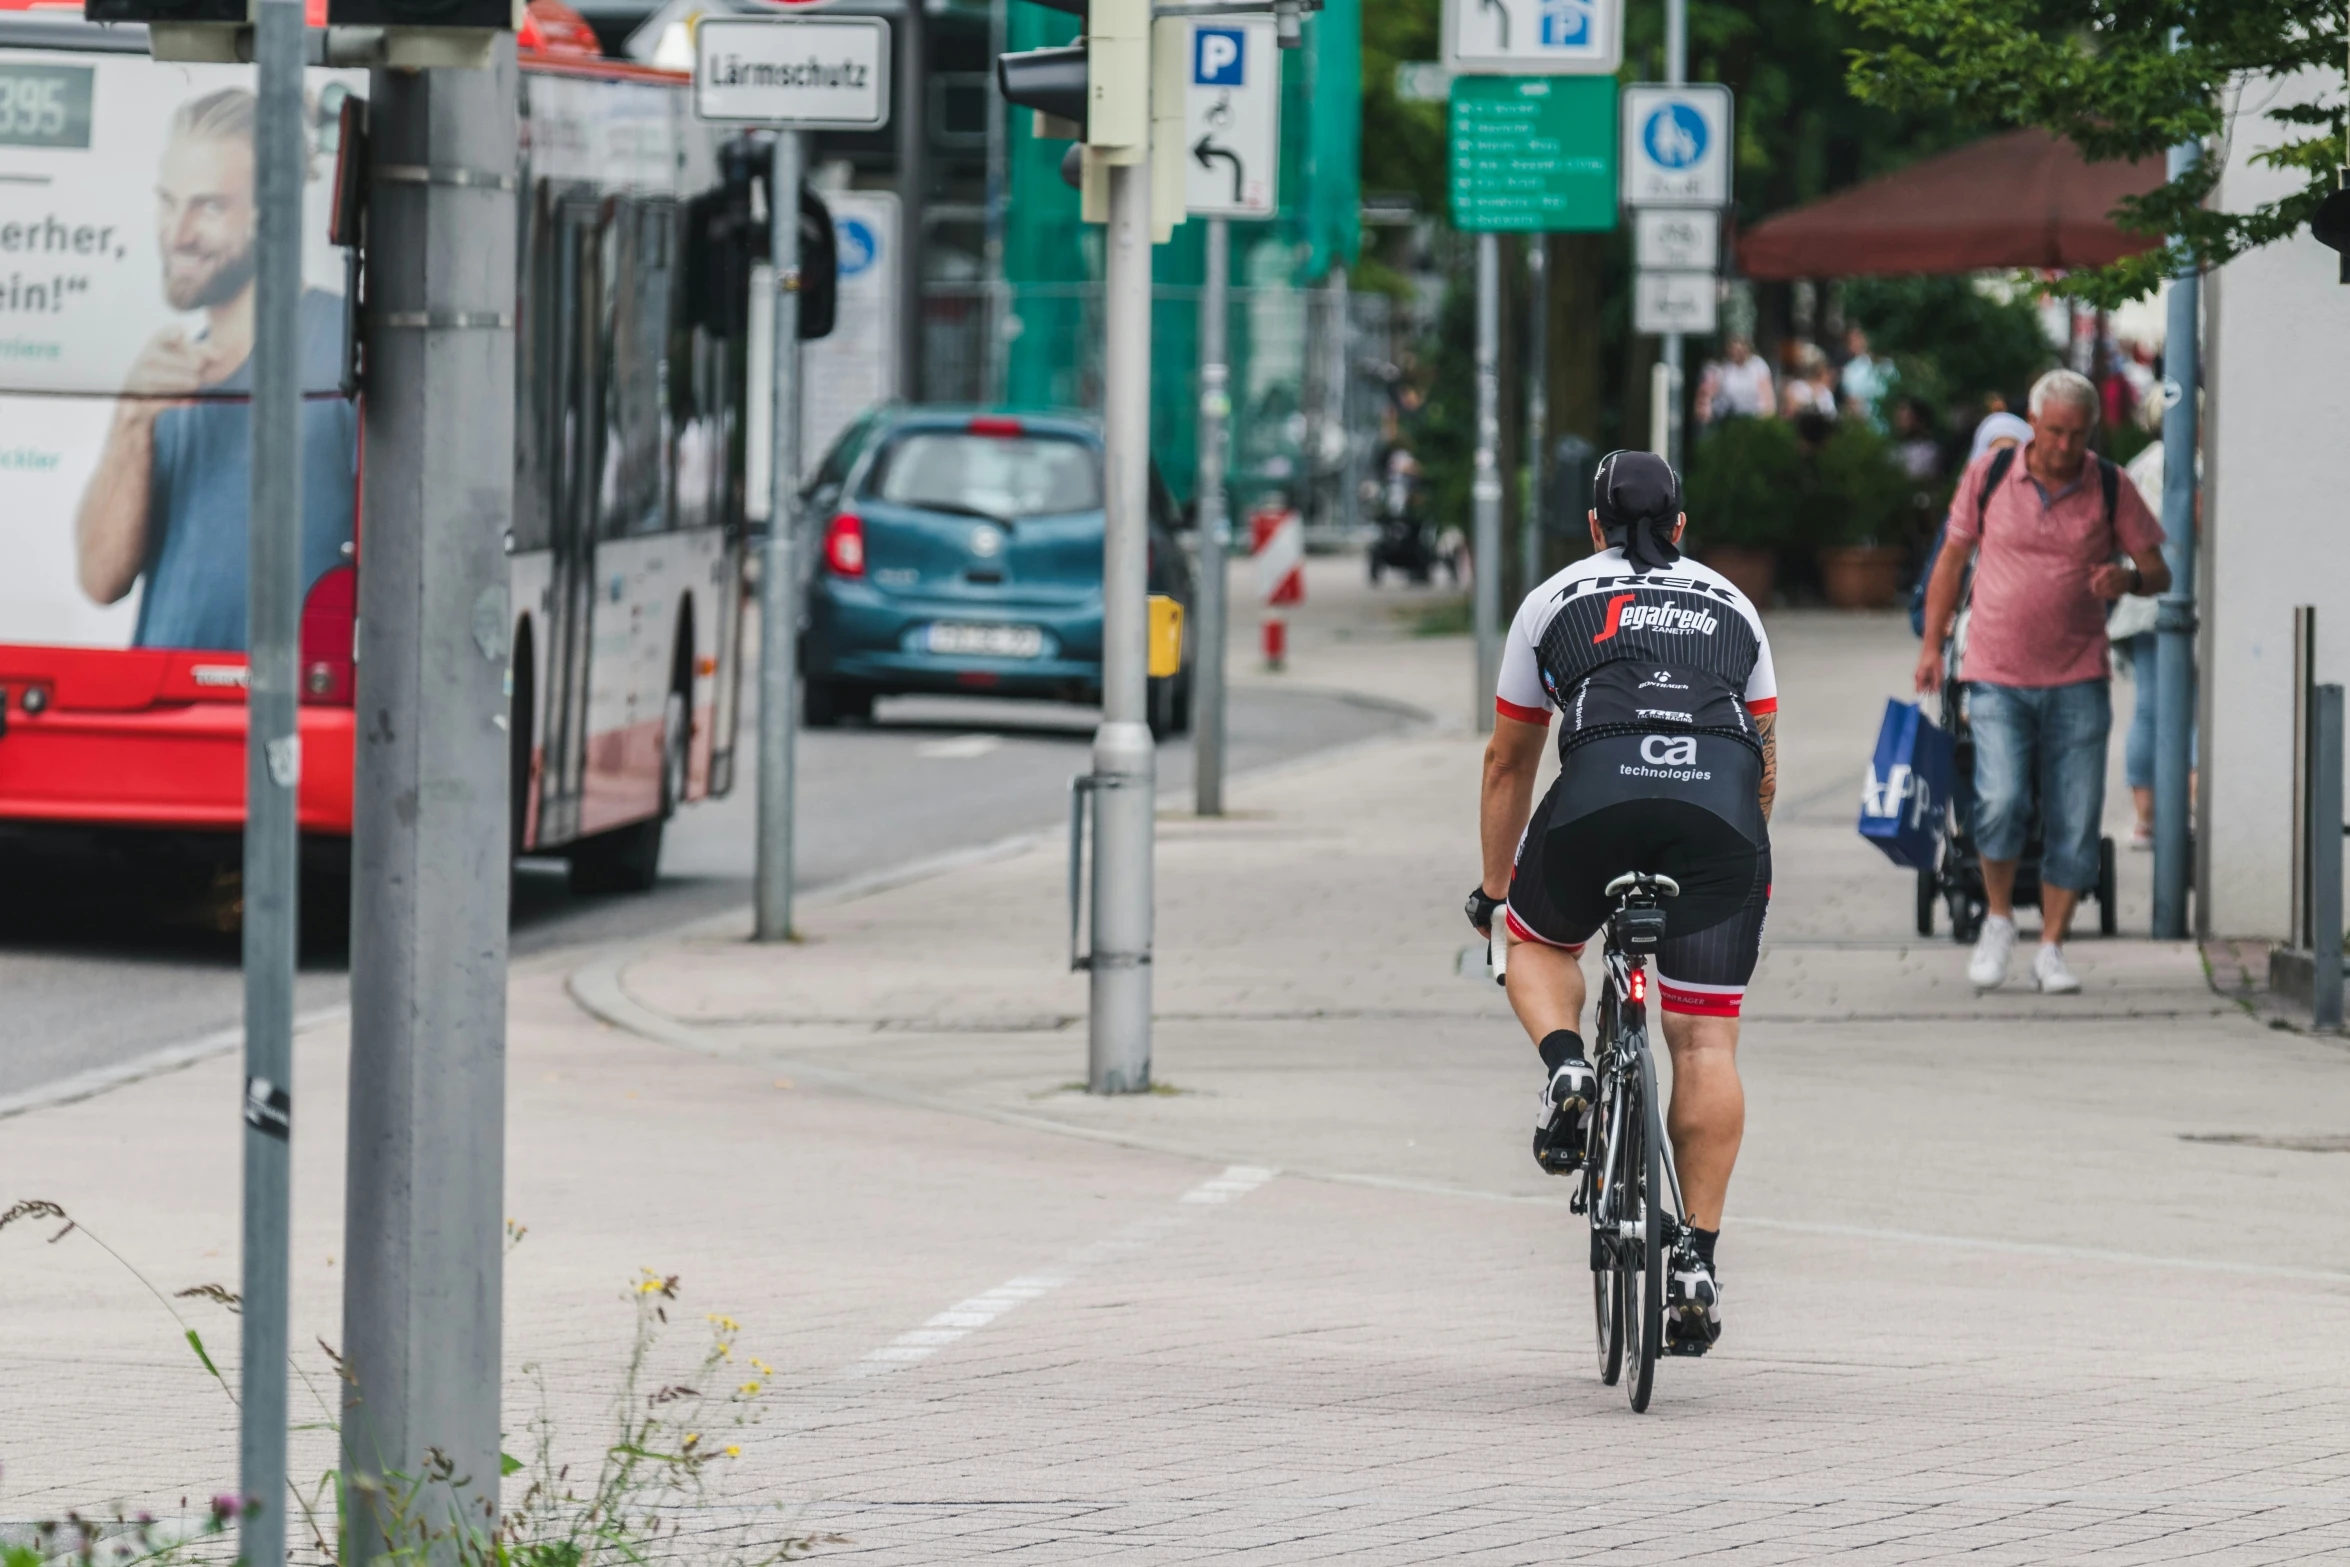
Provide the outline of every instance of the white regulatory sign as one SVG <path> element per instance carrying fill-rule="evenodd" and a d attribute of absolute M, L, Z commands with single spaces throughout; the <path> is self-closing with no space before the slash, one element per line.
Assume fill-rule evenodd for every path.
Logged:
<path fill-rule="evenodd" d="M 1634 332 L 1645 335 L 1676 333 L 1703 335 L 1716 331 L 1718 323 L 1718 285 L 1712 272 L 1642 271 L 1635 274 Z"/>
<path fill-rule="evenodd" d="M 889 121 L 890 41 L 888 20 L 877 17 L 707 17 L 695 29 L 695 109 L 703 120 L 782 125 L 806 129 L 876 129 Z"/>
<path fill-rule="evenodd" d="M 1684 85 L 1636 84 L 1622 90 L 1621 197 L 1627 206 L 1727 206 L 1731 196 L 1732 93 L 1726 85 L 1701 83 Z"/>
<path fill-rule="evenodd" d="M 1191 215 L 1254 218 L 1274 217 L 1278 203 L 1280 64 L 1275 21 L 1269 16 L 1224 16 L 1191 23 L 1186 66 L 1186 209 Z"/>
<path fill-rule="evenodd" d="M 1622 60 L 1622 0 L 1443 0 L 1441 66 L 1454 74 L 1544 75 L 1555 74 L 1609 74 L 1617 70 Z"/>
<path fill-rule="evenodd" d="M 1721 220 L 1717 212 L 1707 209 L 1647 208 L 1635 211 L 1635 265 L 1643 270 L 1712 271 L 1718 270 Z"/>

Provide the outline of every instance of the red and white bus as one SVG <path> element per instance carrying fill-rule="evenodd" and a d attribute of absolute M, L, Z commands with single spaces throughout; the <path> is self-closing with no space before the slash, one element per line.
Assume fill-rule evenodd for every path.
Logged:
<path fill-rule="evenodd" d="M 67 12 L 0 1 L 0 822 L 227 835 L 244 821 L 244 405 L 251 312 L 251 67 L 153 62 L 141 28 L 96 28 Z M 651 885 L 665 817 L 684 801 L 727 792 L 732 780 L 744 554 L 745 334 L 688 297 L 689 230 L 720 184 L 720 135 L 694 119 L 687 78 L 604 59 L 576 14 L 542 2 L 522 33 L 515 498 L 510 535 L 515 850 L 569 854 L 576 884 L 607 891 Z M 312 183 L 306 202 L 301 830 L 329 850 L 352 831 L 356 572 L 363 569 L 358 407 L 344 392 L 346 257 L 325 235 L 342 100 L 366 92 L 365 72 L 311 72 Z"/>

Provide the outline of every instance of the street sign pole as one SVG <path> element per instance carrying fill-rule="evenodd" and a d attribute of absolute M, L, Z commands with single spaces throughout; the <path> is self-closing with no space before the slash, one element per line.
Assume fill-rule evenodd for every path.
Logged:
<path fill-rule="evenodd" d="M 1520 595 L 1529 594 L 1542 579 L 1542 509 L 1547 417 L 1547 234 L 1539 232 L 1527 235 L 1529 307 L 1527 333 L 1529 364 L 1526 392 L 1526 495 L 1521 518 L 1521 546 Z"/>
<path fill-rule="evenodd" d="M 2162 515 L 2172 583 L 2158 604 L 2153 934 L 2158 939 L 2183 940 L 2187 935 L 2191 837 L 2189 811 L 2193 758 L 2196 556 L 2195 514 L 2199 369 L 2199 275 L 2191 265 L 2172 279 L 2164 351 L 2163 486 Z M 2170 149 L 2169 174 L 2175 181 L 2193 172 L 2201 157 L 2200 144 L 2191 141 Z"/>
<path fill-rule="evenodd" d="M 1225 486 L 1225 445 L 1229 411 L 1227 346 L 1229 227 L 1225 216 L 1207 218 L 1199 336 L 1201 352 L 1196 529 L 1199 549 L 1194 703 L 1195 811 L 1204 816 L 1223 815 L 1227 622 L 1225 541 L 1228 525 Z"/>
<path fill-rule="evenodd" d="M 1499 410 L 1499 242 L 1496 232 L 1479 232 L 1476 251 L 1475 352 L 1476 431 L 1472 489 L 1473 515 L 1473 607 L 1476 664 L 1475 729 L 1480 734 L 1492 731 L 1500 652 L 1502 482 L 1498 470 Z"/>
<path fill-rule="evenodd" d="M 489 69 L 374 69 L 369 83 L 369 246 L 366 252 L 365 567 L 359 577 L 358 735 L 354 793 L 351 1036 L 344 1237 L 342 1483 L 353 1504 L 344 1560 L 356 1567 L 408 1544 L 403 1526 L 462 1505 L 484 1537 L 495 1532 L 499 1464 L 510 817 L 510 574 L 504 546 L 513 513 L 519 89 L 514 35 L 498 36 Z M 474 1487 L 461 1497 L 423 1496 L 394 1518 L 404 1481 L 442 1460 Z"/>
<path fill-rule="evenodd" d="M 792 939 L 798 707 L 797 636 L 798 605 L 797 508 L 800 461 L 799 243 L 798 202 L 803 145 L 800 131 L 781 127 L 774 135 L 769 187 L 770 252 L 773 277 L 769 517 L 761 555 L 759 759 L 754 887 L 754 939 L 762 943 Z"/>
<path fill-rule="evenodd" d="M 803 385 L 800 339 L 799 199 L 808 129 L 880 130 L 890 122 L 890 30 L 882 17 L 777 17 L 711 16 L 695 29 L 694 111 L 701 120 L 771 127 L 768 197 L 773 306 L 770 320 L 768 525 L 760 556 L 760 682 L 753 939 L 761 943 L 792 940 L 799 686 L 797 636 L 800 601 L 797 510 L 800 477 Z"/>
<path fill-rule="evenodd" d="M 262 0 L 255 12 L 254 55 L 258 69 L 255 143 L 257 298 L 253 354 L 252 445 L 248 541 L 247 808 L 243 845 L 242 920 L 245 1039 L 240 1391 L 239 1553 L 247 1563 L 279 1563 L 286 1557 L 289 1188 L 293 996 L 299 936 L 298 738 L 298 630 L 300 614 L 300 318 L 305 130 L 303 120 L 304 11 L 298 0 Z"/>
<path fill-rule="evenodd" d="M 1665 427 L 1661 444 L 1676 472 L 1684 469 L 1682 421 L 1684 357 L 1684 336 L 1677 330 L 1666 333 L 1662 341 L 1662 361 L 1665 367 Z M 1686 82 L 1687 60 L 1687 0 L 1666 0 L 1665 68 L 1667 84 L 1678 86 Z"/>
<path fill-rule="evenodd" d="M 1109 165 L 1106 245 L 1104 398 L 1105 496 L 1102 656 L 1104 720 L 1097 729 L 1092 750 L 1095 823 L 1091 934 L 1088 1087 L 1096 1094 L 1143 1092 L 1150 1084 L 1156 747 L 1147 724 L 1149 409 L 1152 234 L 1151 169 L 1147 146 L 1141 161 Z"/>

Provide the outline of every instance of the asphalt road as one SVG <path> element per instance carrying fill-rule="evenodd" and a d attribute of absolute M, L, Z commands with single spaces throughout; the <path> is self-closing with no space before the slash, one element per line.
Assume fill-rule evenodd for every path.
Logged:
<path fill-rule="evenodd" d="M 131 851 L 0 844 L 0 1100 L 234 1026 L 242 1013 L 237 939 L 219 916 L 229 895 Z M 1093 709 L 955 698 L 883 701 L 872 725 L 802 735 L 798 884 L 808 891 L 1065 820 L 1068 778 L 1086 768 Z M 755 780 L 747 714 L 738 783 L 729 798 L 690 806 L 670 823 L 660 887 L 644 896 L 572 897 L 561 861 L 525 861 L 514 877 L 515 955 L 623 939 L 745 904 L 753 857 Z M 1317 691 L 1236 690 L 1229 714 L 1229 766 L 1241 772 L 1390 731 L 1407 721 L 1401 713 Z M 297 1011 L 325 1010 L 347 999 L 342 953 L 314 953 L 298 982 Z M 1193 760 L 1188 739 L 1161 748 L 1161 787 L 1188 785 Z"/>

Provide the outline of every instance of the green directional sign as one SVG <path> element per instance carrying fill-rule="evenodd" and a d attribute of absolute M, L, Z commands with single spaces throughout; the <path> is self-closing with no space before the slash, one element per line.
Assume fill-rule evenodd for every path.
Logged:
<path fill-rule="evenodd" d="M 1451 84 L 1449 125 L 1450 209 L 1456 231 L 1607 231 L 1617 226 L 1617 83 L 1612 76 L 1577 75 L 1532 77 L 1459 76 Z"/>

